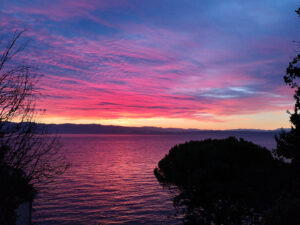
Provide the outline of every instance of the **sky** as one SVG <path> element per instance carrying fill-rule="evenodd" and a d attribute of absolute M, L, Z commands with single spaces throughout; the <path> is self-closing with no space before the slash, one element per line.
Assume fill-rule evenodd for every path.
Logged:
<path fill-rule="evenodd" d="M 16 56 L 16 63 L 28 63 L 36 68 L 34 72 L 44 75 L 37 84 L 41 95 L 36 106 L 47 111 L 40 117 L 40 122 L 51 123 L 90 123 L 129 126 L 150 126 L 207 129 L 236 129 L 240 128 L 273 129 L 290 126 L 287 110 L 293 107 L 292 91 L 284 84 L 283 77 L 288 63 L 300 50 L 296 42 L 300 36 L 300 19 L 294 11 L 300 7 L 298 0 L 156 0 L 84 0 L 0 0 L 0 35 L 6 38 L 15 30 L 26 30 L 20 41 L 28 42 L 23 52 Z"/>

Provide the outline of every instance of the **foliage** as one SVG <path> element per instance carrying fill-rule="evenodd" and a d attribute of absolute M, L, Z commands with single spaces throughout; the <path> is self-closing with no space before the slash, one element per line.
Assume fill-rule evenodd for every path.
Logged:
<path fill-rule="evenodd" d="M 156 178 L 163 183 L 171 183 L 177 185 L 181 191 L 179 195 L 174 198 L 174 204 L 185 216 L 185 224 L 259 224 L 262 213 L 272 205 L 284 188 L 288 178 L 289 165 L 285 164 L 280 161 L 273 158 L 270 152 L 265 148 L 246 141 L 242 139 L 238 140 L 233 137 L 221 140 L 213 140 L 209 139 L 202 141 L 192 141 L 173 147 L 165 157 L 158 163 L 158 167 L 155 171 Z"/>
<path fill-rule="evenodd" d="M 5 149 L 2 149 L 0 157 L 0 200 L 1 198 L 0 205 L 0 221 L 2 225 L 11 225 L 15 224 L 16 220 L 15 210 L 19 204 L 28 201 L 32 201 L 35 193 L 35 189 L 32 184 L 30 184 L 28 179 L 24 176 L 24 172 L 22 170 L 9 167 L 3 160 L 3 152 L 10 150 L 7 146 Z"/>
<path fill-rule="evenodd" d="M 289 64 L 286 70 L 286 74 L 284 78 L 285 83 L 291 87 L 294 91 L 294 98 L 295 100 L 294 113 L 288 112 L 290 114 L 291 130 L 288 132 L 282 131 L 280 135 L 276 137 L 277 147 L 274 152 L 278 157 L 283 158 L 287 158 L 292 159 L 292 162 L 295 166 L 300 168 L 300 88 L 299 84 L 300 72 L 300 54 L 298 54 Z M 300 8 L 296 12 L 300 17 Z"/>
<path fill-rule="evenodd" d="M 263 224 L 266 225 L 284 225 L 299 224 L 300 218 L 299 210 L 300 206 L 300 196 L 295 196 L 290 194 L 287 194 L 283 195 L 279 198 L 271 209 L 266 211 L 263 216 Z"/>
<path fill-rule="evenodd" d="M 286 70 L 286 74 L 284 78 L 285 83 L 291 87 L 294 91 L 294 98 L 295 100 L 294 113 L 288 112 L 290 114 L 291 130 L 287 132 L 282 131 L 279 137 L 275 137 L 277 143 L 277 147 L 274 152 L 278 157 L 292 159 L 292 165 L 291 178 L 289 182 L 289 186 L 287 190 L 277 201 L 270 210 L 266 212 L 263 218 L 266 225 L 279 225 L 300 224 L 300 216 L 298 212 L 300 205 L 300 180 L 299 176 L 300 168 L 300 86 L 299 82 L 300 74 L 300 54 L 298 54 L 289 64 Z M 296 12 L 300 17 L 300 8 Z"/>

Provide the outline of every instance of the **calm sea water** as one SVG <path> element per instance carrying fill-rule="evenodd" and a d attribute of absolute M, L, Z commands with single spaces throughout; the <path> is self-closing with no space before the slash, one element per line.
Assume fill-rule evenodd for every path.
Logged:
<path fill-rule="evenodd" d="M 199 140 L 207 138 L 225 138 L 227 134 L 219 134 L 213 136 L 209 135 L 62 135 L 63 150 L 72 166 L 66 173 L 54 182 L 46 186 L 42 192 L 38 195 L 33 205 L 33 222 L 37 225 L 113 224 L 181 224 L 180 218 L 175 218 L 172 200 L 172 191 L 159 185 L 152 171 L 157 165 L 158 161 L 176 144 L 191 140 Z M 241 135 L 246 139 L 270 148 L 274 147 L 275 143 L 272 134 L 252 134 Z"/>

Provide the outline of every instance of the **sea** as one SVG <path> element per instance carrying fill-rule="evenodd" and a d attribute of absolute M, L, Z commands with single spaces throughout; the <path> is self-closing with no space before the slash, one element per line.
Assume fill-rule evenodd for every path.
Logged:
<path fill-rule="evenodd" d="M 53 182 L 42 186 L 33 203 L 32 221 L 36 225 L 93 225 L 126 224 L 130 225 L 149 224 L 155 225 L 164 224 L 182 224 L 182 218 L 176 215 L 176 211 L 173 206 L 172 199 L 177 190 L 174 186 L 161 186 L 154 175 L 153 171 L 160 159 L 162 159 L 174 145 L 183 143 L 192 140 L 201 140 L 209 138 L 216 139 L 225 138 L 232 135 L 225 132 L 214 133 L 162 135 L 115 135 L 65 134 L 61 135 L 62 150 L 71 166 L 67 171 Z M 235 136 L 261 145 L 271 149 L 275 147 L 274 132 L 236 132 Z"/>

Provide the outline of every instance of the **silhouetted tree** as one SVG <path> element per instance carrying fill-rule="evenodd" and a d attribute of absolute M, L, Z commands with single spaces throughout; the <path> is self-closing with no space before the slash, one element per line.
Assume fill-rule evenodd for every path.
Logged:
<path fill-rule="evenodd" d="M 291 130 L 288 132 L 282 131 L 279 136 L 275 137 L 277 142 L 277 147 L 275 150 L 275 154 L 280 157 L 291 159 L 292 161 L 291 179 L 289 180 L 289 184 L 287 189 L 281 196 L 277 201 L 275 205 L 266 212 L 263 217 L 263 221 L 265 225 L 279 225 L 300 224 L 300 217 L 299 213 L 300 201 L 300 180 L 299 176 L 300 168 L 300 86 L 299 82 L 300 76 L 300 54 L 298 54 L 289 64 L 286 70 L 286 74 L 284 78 L 285 83 L 291 87 L 294 91 L 295 106 L 293 112 L 287 112 L 290 114 Z M 296 12 L 300 17 L 300 8 Z"/>
<path fill-rule="evenodd" d="M 24 31 L 17 31 L 6 41 L 0 42 L 0 224 L 14 224 L 14 210 L 20 202 L 32 199 L 35 191 L 37 183 L 49 182 L 61 174 L 68 168 L 68 164 L 60 151 L 60 145 L 57 137 L 47 135 L 47 131 L 37 124 L 37 119 L 42 110 L 36 109 L 35 104 L 38 98 L 38 94 L 36 86 L 40 76 L 33 74 L 33 67 L 22 63 L 18 63 L 14 59 L 25 48 L 26 43 L 20 41 Z"/>
<path fill-rule="evenodd" d="M 10 167 L 24 171 L 26 178 L 32 182 L 48 182 L 65 171 L 68 166 L 63 156 L 60 152 L 60 146 L 57 138 L 52 136 L 47 135 L 47 131 L 42 129 L 36 122 L 37 116 L 41 111 L 36 109 L 35 105 L 38 95 L 36 85 L 39 78 L 36 74 L 32 73 L 33 67 L 25 64 L 20 64 L 12 60 L 24 49 L 25 44 L 17 44 L 24 32 L 24 30 L 13 34 L 11 39 L 7 42 L 5 47 L 0 50 L 0 146 L 1 150 L 6 149 L 3 153 L 3 159 Z"/>
<path fill-rule="evenodd" d="M 294 95 L 295 103 L 293 112 L 288 112 L 290 115 L 290 121 L 292 125 L 290 131 L 286 132 L 283 130 L 279 136 L 276 136 L 277 147 L 275 150 L 275 154 L 279 157 L 287 158 L 292 160 L 293 165 L 300 169 L 300 88 L 299 84 L 300 74 L 300 54 L 298 54 L 289 64 L 286 70 L 286 74 L 284 78 L 285 83 L 291 87 L 294 91 Z M 300 8 L 296 12 L 300 17 Z"/>

